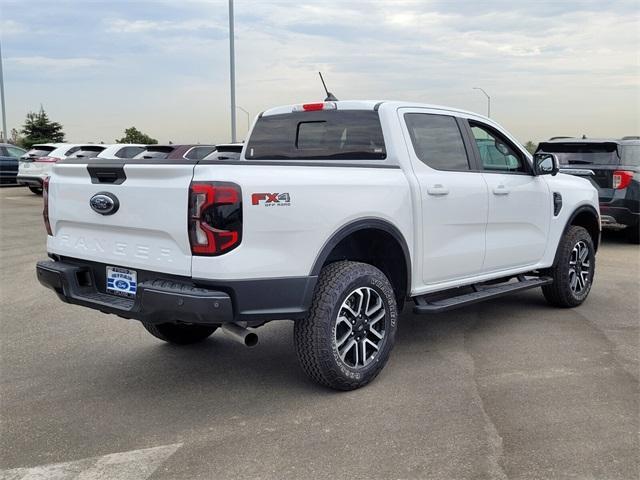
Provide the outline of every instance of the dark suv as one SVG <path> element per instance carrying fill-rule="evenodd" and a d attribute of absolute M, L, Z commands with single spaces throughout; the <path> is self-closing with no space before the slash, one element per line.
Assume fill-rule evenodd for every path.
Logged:
<path fill-rule="evenodd" d="M 600 214 L 603 227 L 625 228 L 628 233 L 628 239 L 634 243 L 639 243 L 640 221 L 640 137 L 626 137 L 620 140 L 613 139 L 559 138 L 540 143 L 536 152 L 553 153 L 559 158 L 562 172 L 580 176 L 589 179 L 599 191 Z"/>

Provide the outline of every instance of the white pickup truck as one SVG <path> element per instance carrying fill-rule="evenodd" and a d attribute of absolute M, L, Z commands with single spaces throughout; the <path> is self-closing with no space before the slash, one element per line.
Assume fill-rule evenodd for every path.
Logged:
<path fill-rule="evenodd" d="M 167 342 L 186 344 L 203 340 L 220 327 L 249 346 L 258 340 L 254 328 L 276 319 L 294 320 L 294 341 L 302 368 L 313 380 L 335 389 L 355 389 L 371 381 L 381 371 L 393 347 L 399 313 L 409 299 L 416 314 L 431 314 L 539 286 L 550 304 L 568 308 L 582 304 L 592 286 L 600 229 L 597 190 L 586 180 L 558 173 L 558 161 L 551 153 L 531 157 L 512 136 L 490 119 L 456 109 L 402 102 L 327 101 L 269 109 L 258 116 L 239 159 L 181 160 L 68 159 L 57 163 L 45 185 L 45 219 L 49 260 L 37 263 L 37 277 L 64 301 L 140 321 L 151 334 Z"/>

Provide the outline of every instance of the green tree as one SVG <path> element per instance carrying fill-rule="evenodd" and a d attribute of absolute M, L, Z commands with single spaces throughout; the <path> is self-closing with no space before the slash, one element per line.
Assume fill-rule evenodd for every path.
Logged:
<path fill-rule="evenodd" d="M 9 143 L 20 147 L 24 147 L 24 137 L 20 135 L 19 131 L 14 128 L 11 130 L 11 134 L 9 139 Z"/>
<path fill-rule="evenodd" d="M 63 131 L 63 127 L 60 123 L 51 121 L 41 105 L 39 112 L 29 112 L 26 116 L 25 123 L 20 133 L 24 134 L 22 141 L 22 145 L 26 148 L 30 148 L 32 145 L 40 143 L 59 143 L 64 142 L 65 135 Z"/>
<path fill-rule="evenodd" d="M 537 148 L 537 144 L 531 141 L 529 141 L 525 144 L 525 148 L 532 154 L 534 154 Z"/>
<path fill-rule="evenodd" d="M 157 140 L 141 132 L 135 127 L 132 127 L 125 129 L 125 136 L 115 142 L 119 143 L 147 144 L 156 144 L 159 142 Z"/>

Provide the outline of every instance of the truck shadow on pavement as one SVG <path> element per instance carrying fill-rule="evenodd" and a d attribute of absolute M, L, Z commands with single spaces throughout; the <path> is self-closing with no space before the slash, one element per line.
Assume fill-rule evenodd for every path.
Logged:
<path fill-rule="evenodd" d="M 259 328 L 260 342 L 255 348 L 249 349 L 231 340 L 219 330 L 207 340 L 199 344 L 188 346 L 175 346 L 161 343 L 150 337 L 146 339 L 147 346 L 132 346 L 127 355 L 125 369 L 120 363 L 103 370 L 103 377 L 92 381 L 104 380 L 106 389 L 119 395 L 133 396 L 137 393 L 143 398 L 154 392 L 159 393 L 166 389 L 170 396 L 190 395 L 195 392 L 199 396 L 221 397 L 223 391 L 232 396 L 240 392 L 253 398 L 279 389 L 303 395 L 337 394 L 308 380 L 298 365 L 292 338 L 293 322 L 281 321 Z M 530 292 L 472 307 L 433 316 L 419 316 L 411 313 L 412 303 L 407 303 L 401 316 L 397 338 L 390 362 L 375 382 L 382 382 L 393 365 L 401 369 L 407 357 L 419 352 L 425 355 L 424 359 L 410 358 L 422 368 L 429 368 L 429 354 L 448 348 L 464 348 L 463 337 L 472 328 L 474 336 L 483 336 L 483 317 L 491 317 L 493 329 L 497 323 L 531 322 L 551 311 L 539 292 Z M 521 315 L 525 304 L 530 314 Z M 143 328 L 131 324 L 129 328 Z"/>

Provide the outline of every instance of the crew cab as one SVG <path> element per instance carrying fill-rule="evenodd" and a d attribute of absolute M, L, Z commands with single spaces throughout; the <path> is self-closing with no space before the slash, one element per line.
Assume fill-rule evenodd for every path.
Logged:
<path fill-rule="evenodd" d="M 249 346 L 257 342 L 256 328 L 272 320 L 294 320 L 294 343 L 302 369 L 317 383 L 345 391 L 366 385 L 381 371 L 391 353 L 402 307 L 412 301 L 414 313 L 428 315 L 539 286 L 550 304 L 561 307 L 577 307 L 587 298 L 593 281 L 600 229 L 597 191 L 588 180 L 559 173 L 558 159 L 552 154 L 531 155 L 495 121 L 463 110 L 415 103 L 384 101 L 329 101 L 272 108 L 259 115 L 238 158 L 115 160 L 69 159 L 56 164 L 46 185 L 44 213 L 49 259 L 36 265 L 39 282 L 55 291 L 62 301 L 137 320 L 156 338 L 179 345 L 202 341 L 219 328 Z"/>

